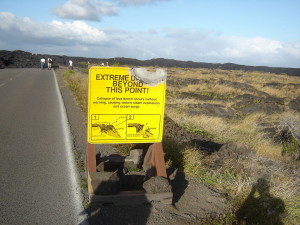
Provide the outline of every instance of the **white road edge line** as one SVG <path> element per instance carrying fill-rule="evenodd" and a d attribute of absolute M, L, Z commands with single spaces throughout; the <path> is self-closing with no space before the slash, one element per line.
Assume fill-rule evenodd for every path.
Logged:
<path fill-rule="evenodd" d="M 57 94 L 59 101 L 60 108 L 61 114 L 61 119 L 65 142 L 65 147 L 68 161 L 67 164 L 69 166 L 70 176 L 72 188 L 73 196 L 75 197 L 74 201 L 76 208 L 77 213 L 78 211 L 78 224 L 83 225 L 88 225 L 87 214 L 84 209 L 82 205 L 83 202 L 81 194 L 81 189 L 78 182 L 79 181 L 78 172 L 77 168 L 75 164 L 75 160 L 72 149 L 72 145 L 70 128 L 69 128 L 67 116 L 66 111 L 58 84 L 54 70 L 52 70 L 52 73 L 54 77 Z"/>
<path fill-rule="evenodd" d="M 0 87 L 4 86 L 6 83 L 2 83 L 1 85 L 0 83 Z"/>

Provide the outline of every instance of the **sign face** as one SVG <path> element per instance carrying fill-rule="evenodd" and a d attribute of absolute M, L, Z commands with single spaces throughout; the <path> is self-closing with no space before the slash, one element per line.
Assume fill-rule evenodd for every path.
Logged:
<path fill-rule="evenodd" d="M 142 79 L 133 72 L 135 71 L 124 67 L 92 67 L 89 71 L 88 110 L 88 142 L 93 144 L 110 143 L 153 143 L 162 141 L 164 116 L 165 94 L 166 86 L 165 77 L 154 83 L 146 79 Z"/>

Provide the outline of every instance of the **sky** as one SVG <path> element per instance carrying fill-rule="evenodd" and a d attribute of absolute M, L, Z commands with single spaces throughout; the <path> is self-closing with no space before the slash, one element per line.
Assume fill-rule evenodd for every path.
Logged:
<path fill-rule="evenodd" d="M 245 65 L 300 68 L 300 0 L 103 0 L 0 0 L 0 50 L 21 50 L 34 53 L 101 58 L 128 57 L 143 60 L 157 58 L 163 58 L 187 61 L 215 63 L 233 63 Z"/>

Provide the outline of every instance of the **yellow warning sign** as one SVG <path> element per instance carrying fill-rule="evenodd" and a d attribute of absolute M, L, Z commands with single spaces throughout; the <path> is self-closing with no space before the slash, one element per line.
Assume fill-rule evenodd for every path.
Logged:
<path fill-rule="evenodd" d="M 123 67 L 92 67 L 89 71 L 88 109 L 88 142 L 93 144 L 110 143 L 150 143 L 159 142 L 162 140 L 163 130 L 166 82 L 166 75 L 164 71 L 149 72 L 144 69 L 131 69 Z"/>

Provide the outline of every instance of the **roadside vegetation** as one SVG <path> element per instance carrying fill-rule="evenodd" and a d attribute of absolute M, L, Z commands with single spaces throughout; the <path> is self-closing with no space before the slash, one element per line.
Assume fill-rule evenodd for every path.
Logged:
<path fill-rule="evenodd" d="M 166 68 L 168 76 L 167 85 L 166 115 L 182 129 L 191 134 L 190 139 L 175 134 L 169 130 L 163 143 L 167 165 L 180 170 L 202 182 L 206 185 L 224 194 L 228 201 L 228 211 L 223 215 L 202 222 L 201 224 L 300 224 L 300 89 L 300 77 L 259 72 L 200 69 Z M 87 94 L 88 84 L 87 69 L 80 69 L 76 68 L 72 70 L 64 70 L 63 75 L 65 81 L 73 92 L 81 109 L 87 113 Z M 125 155 L 130 147 L 119 146 Z M 206 142 L 215 143 L 212 147 L 204 146 Z M 254 213 L 254 210 L 262 211 Z"/>
<path fill-rule="evenodd" d="M 72 70 L 68 69 L 63 72 L 63 77 L 67 84 L 69 88 L 74 94 L 77 101 L 76 101 L 78 105 L 82 110 L 82 111 L 86 113 L 87 112 L 88 94 L 88 82 L 87 69 L 86 71 L 82 69 L 80 70 Z"/>

